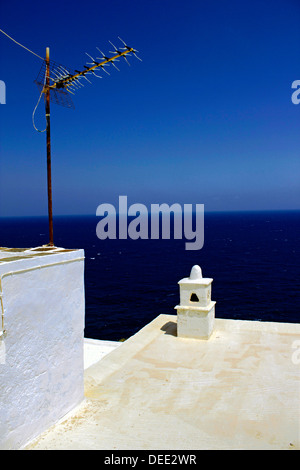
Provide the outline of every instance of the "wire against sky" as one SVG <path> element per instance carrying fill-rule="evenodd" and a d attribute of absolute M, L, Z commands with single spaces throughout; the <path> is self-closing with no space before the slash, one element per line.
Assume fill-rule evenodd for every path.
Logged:
<path fill-rule="evenodd" d="M 18 42 L 10 36 L 7 33 L 0 29 L 1 34 L 2 33 L 18 45 L 22 47 L 31 53 L 39 58 L 39 59 L 44 60 L 44 58 L 43 58 L 23 45 L 22 44 Z"/>

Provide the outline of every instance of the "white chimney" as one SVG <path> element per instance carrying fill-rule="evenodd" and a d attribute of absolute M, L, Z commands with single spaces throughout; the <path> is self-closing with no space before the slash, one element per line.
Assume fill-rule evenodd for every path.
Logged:
<path fill-rule="evenodd" d="M 198 265 L 194 265 L 191 270 L 190 276 L 179 281 L 178 283 L 180 287 L 180 304 L 175 307 L 177 311 L 177 336 L 181 337 L 205 339 L 209 339 L 213 331 L 215 314 L 215 306 L 216 302 L 211 301 L 211 286 L 213 279 L 209 278 L 203 278 L 201 269 Z"/>

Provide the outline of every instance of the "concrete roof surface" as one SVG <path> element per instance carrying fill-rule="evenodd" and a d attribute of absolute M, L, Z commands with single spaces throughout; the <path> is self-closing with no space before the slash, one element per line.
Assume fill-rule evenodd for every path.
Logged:
<path fill-rule="evenodd" d="M 82 449 L 129 450 L 273 449 L 300 449 L 300 364 L 293 359 L 295 341 L 299 340 L 300 325 L 236 320 L 216 319 L 213 333 L 209 340 L 189 339 L 177 337 L 177 315 L 159 315 L 156 319 L 133 336 L 103 357 L 85 370 L 85 401 L 25 448 L 32 450 Z"/>

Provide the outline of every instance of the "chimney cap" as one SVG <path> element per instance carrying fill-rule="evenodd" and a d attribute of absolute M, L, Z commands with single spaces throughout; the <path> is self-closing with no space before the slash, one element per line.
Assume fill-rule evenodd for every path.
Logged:
<path fill-rule="evenodd" d="M 179 284 L 194 284 L 206 286 L 212 283 L 213 279 L 211 278 L 203 278 L 202 275 L 202 271 L 199 265 L 194 265 L 191 270 L 190 275 L 189 277 L 181 279 L 178 283 Z"/>
<path fill-rule="evenodd" d="M 199 265 L 194 265 L 191 270 L 189 278 L 191 280 L 197 280 L 202 279 L 202 271 Z"/>

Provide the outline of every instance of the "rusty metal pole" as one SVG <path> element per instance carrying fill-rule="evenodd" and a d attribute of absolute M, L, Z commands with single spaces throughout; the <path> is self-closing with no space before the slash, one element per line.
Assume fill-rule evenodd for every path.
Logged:
<path fill-rule="evenodd" d="M 51 152 L 50 129 L 50 91 L 49 87 L 50 83 L 50 61 L 49 57 L 50 55 L 49 48 L 46 48 L 46 76 L 45 91 L 45 95 L 46 127 L 46 133 L 47 155 L 47 175 L 48 197 L 48 208 L 49 230 L 49 245 L 54 247 L 53 238 L 53 225 L 52 202 L 52 191 L 51 168 Z"/>

